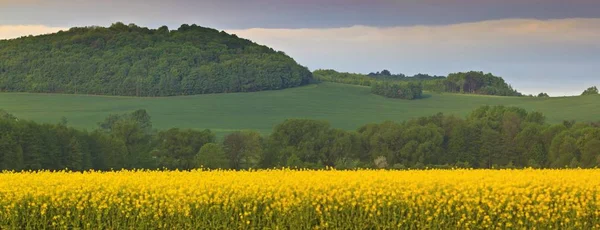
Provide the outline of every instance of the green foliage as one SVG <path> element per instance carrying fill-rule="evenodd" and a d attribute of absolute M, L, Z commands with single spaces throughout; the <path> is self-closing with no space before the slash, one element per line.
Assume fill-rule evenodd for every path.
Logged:
<path fill-rule="evenodd" d="M 591 87 L 585 90 L 582 94 L 582 96 L 594 95 L 598 95 L 599 93 L 599 91 L 597 87 L 596 86 L 592 86 L 594 87 Z"/>
<path fill-rule="evenodd" d="M 330 124 L 323 121 L 319 121 L 299 119 L 288 119 L 274 128 L 273 132 L 270 136 L 269 142 L 271 154 L 269 156 L 271 161 L 290 166 L 297 166 L 298 159 L 306 166 L 312 166 L 321 165 L 333 167 L 339 159 L 355 159 L 358 153 L 359 137 L 353 133 L 331 128 Z"/>
<path fill-rule="evenodd" d="M 208 144 L 213 144 L 215 141 L 215 136 L 210 130 L 198 131 L 187 129 L 189 130 L 182 130 L 175 128 L 164 131 L 158 132 L 156 141 L 157 145 L 153 153 L 154 156 L 159 159 L 159 165 L 169 169 L 190 169 L 197 168 L 198 164 L 196 161 L 198 161 L 197 157 L 202 158 L 199 160 L 210 160 L 209 164 L 213 167 L 216 165 L 223 167 L 217 159 L 211 159 L 206 156 L 206 151 L 214 151 L 214 158 L 218 158 L 223 154 L 216 148 L 211 146 L 211 149 L 205 149 L 205 153 L 201 154 L 203 147 Z"/>
<path fill-rule="evenodd" d="M 287 159 L 285 165 L 286 167 L 298 169 L 299 168 L 305 168 L 304 163 L 296 154 L 292 153 Z"/>
<path fill-rule="evenodd" d="M 21 146 L 13 139 L 15 138 L 8 135 L 10 134 L 5 134 L 0 137 L 0 159 L 2 164 L 0 164 L 0 170 L 19 170 L 23 169 L 23 154 Z"/>
<path fill-rule="evenodd" d="M 545 98 L 550 97 L 547 93 L 542 92 L 536 96 L 539 97 L 547 97 Z"/>
<path fill-rule="evenodd" d="M 17 120 L 17 118 L 13 115 L 1 109 L 0 110 L 0 120 Z"/>
<path fill-rule="evenodd" d="M 471 71 L 469 72 L 462 72 L 449 74 L 445 82 L 445 92 L 455 92 L 476 94 L 506 96 L 523 96 L 515 90 L 500 77 L 495 76 L 490 73 L 485 74 L 482 72 Z"/>
<path fill-rule="evenodd" d="M 225 153 L 222 146 L 218 144 L 214 143 L 207 143 L 201 147 L 199 151 L 196 156 L 196 166 L 202 167 L 210 169 L 227 169 L 229 166 L 229 162 Z"/>
<path fill-rule="evenodd" d="M 420 78 L 415 77 L 413 78 L 408 78 L 403 75 L 392 75 L 386 70 L 382 71 L 382 73 L 372 73 L 368 75 L 348 73 L 340 73 L 333 70 L 317 70 L 313 72 L 315 79 L 320 81 L 340 83 L 367 86 L 371 86 L 371 91 L 372 93 L 390 98 L 396 98 L 412 100 L 421 98 L 423 89 L 418 80 L 427 78 L 421 76 Z"/>
<path fill-rule="evenodd" d="M 223 143 L 224 149 L 227 156 L 229 160 L 229 168 L 238 170 L 243 169 L 255 168 L 259 165 L 263 151 L 262 136 L 261 138 L 260 134 L 254 131 L 243 131 L 241 132 L 235 132 L 225 136 Z"/>
<path fill-rule="evenodd" d="M 216 143 L 215 135 L 211 131 L 183 130 L 175 128 L 164 131 L 153 131 L 149 115 L 143 109 L 126 114 L 108 116 L 99 129 L 90 133 L 67 127 L 64 122 L 54 125 L 16 119 L 0 119 L 0 170 L 17 170 L 62 169 L 81 170 L 96 169 L 101 170 L 143 168 L 193 169 L 198 167 L 239 169 L 284 167 L 311 168 L 335 167 L 341 169 L 354 169 L 359 167 L 390 168 L 398 169 L 436 167 L 517 168 L 525 167 L 546 168 L 581 167 L 588 168 L 600 166 L 600 127 L 595 123 L 575 123 L 550 125 L 545 122 L 544 115 L 538 112 L 529 112 L 517 107 L 493 106 L 483 106 L 471 112 L 465 119 L 439 114 L 398 123 L 389 121 L 385 123 L 364 125 L 355 132 L 332 128 L 328 122 L 303 119 L 289 119 L 274 127 L 273 132 L 266 138 L 256 131 L 235 132 L 226 136 L 221 144 Z"/>
<path fill-rule="evenodd" d="M 375 88 L 389 88 L 390 82 L 402 85 L 408 83 L 420 86 L 419 95 L 420 97 L 421 90 L 425 90 L 435 92 L 449 92 L 487 95 L 510 96 L 523 96 L 515 90 L 500 77 L 495 76 L 490 73 L 486 74 L 474 71 L 466 72 L 452 73 L 445 77 L 420 74 L 410 77 L 401 74 L 397 75 L 392 75 L 388 72 L 384 73 L 372 73 L 368 75 L 349 73 L 341 73 L 334 70 L 317 70 L 313 72 L 315 80 L 322 81 L 367 86 L 373 86 L 377 84 L 388 84 L 387 87 L 382 85 L 374 87 L 374 92 L 380 92 L 386 90 L 375 90 Z M 397 95 L 389 92 L 384 95 Z M 396 98 L 403 98 L 398 96 L 390 96 Z M 410 88 L 416 91 L 416 88 Z"/>
<path fill-rule="evenodd" d="M 422 94 L 422 88 L 420 84 L 411 82 L 403 83 L 378 82 L 377 82 L 372 84 L 372 93 L 390 98 L 397 98 L 410 100 L 417 99 L 421 98 Z"/>
<path fill-rule="evenodd" d="M 192 25 L 183 25 L 177 30 L 170 31 L 165 26 L 158 29 L 148 29 L 131 24 L 115 23 L 110 28 L 96 27 L 75 28 L 48 35 L 23 37 L 17 39 L 0 41 L 0 91 L 88 94 L 104 95 L 155 96 L 189 95 L 211 93 L 248 92 L 289 88 L 309 83 L 313 76 L 308 69 L 297 64 L 294 60 L 283 53 L 238 37 L 213 29 Z"/>
<path fill-rule="evenodd" d="M 116 115 L 109 115 L 103 123 L 99 123 L 100 128 L 115 139 L 124 144 L 125 150 L 123 158 L 125 168 L 150 168 L 156 166 L 150 156 L 151 146 L 149 145 L 153 134 L 152 125 L 150 121 L 150 117 L 145 110 L 138 110 L 130 114 Z"/>

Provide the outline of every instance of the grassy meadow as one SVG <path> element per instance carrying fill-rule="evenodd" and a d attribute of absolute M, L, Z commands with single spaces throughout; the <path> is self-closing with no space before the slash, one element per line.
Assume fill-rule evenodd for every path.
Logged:
<path fill-rule="evenodd" d="M 543 112 L 552 124 L 566 119 L 581 121 L 600 121 L 600 96 L 549 98 L 507 97 L 474 95 L 426 93 L 424 99 L 411 101 L 385 98 L 370 93 L 370 88 L 366 87 L 331 83 L 321 83 L 285 90 L 248 93 L 215 94 L 205 95 L 147 98 L 105 96 L 17 93 L 0 93 L 0 108 L 14 114 L 20 118 L 43 122 L 57 123 L 62 117 L 67 117 L 70 127 L 92 129 L 109 114 L 130 112 L 139 109 L 145 109 L 150 113 L 155 128 L 164 129 L 175 127 L 201 129 L 209 128 L 220 136 L 236 130 L 249 129 L 256 130 L 262 133 L 269 133 L 274 125 L 288 118 L 304 118 L 329 121 L 334 127 L 349 130 L 355 129 L 365 124 L 389 120 L 402 121 L 413 118 L 432 115 L 439 112 L 463 116 L 481 105 L 497 105 L 518 106 L 531 111 Z"/>

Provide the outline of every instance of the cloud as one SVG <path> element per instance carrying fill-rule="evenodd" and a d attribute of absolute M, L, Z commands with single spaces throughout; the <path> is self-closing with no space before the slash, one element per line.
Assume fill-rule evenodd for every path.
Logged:
<path fill-rule="evenodd" d="M 424 45 L 441 47 L 463 45 L 491 46 L 490 45 L 510 46 L 533 43 L 556 44 L 564 43 L 590 45 L 598 44 L 600 37 L 600 19 L 567 19 L 557 20 L 508 19 L 502 20 L 487 21 L 438 26 L 383 27 L 356 26 L 343 28 L 309 29 L 266 29 L 258 28 L 242 30 L 227 30 L 229 32 L 261 41 L 286 41 L 281 43 L 282 47 L 289 41 L 300 43 L 322 42 L 349 43 L 366 45 L 370 43 L 382 44 L 411 45 Z"/>
<path fill-rule="evenodd" d="M 56 27 L 51 27 L 40 25 L 0 25 L 0 39 L 8 39 L 17 38 L 22 36 L 35 35 L 45 34 L 57 32 L 61 30 L 67 30 L 66 28 Z"/>
<path fill-rule="evenodd" d="M 589 18 L 600 17 L 600 1 L 596 0 L 251 0 L 128 0 L 124 1 L 108 0 L 0 0 L 0 24 L 40 24 L 58 26 L 108 25 L 116 21 L 124 21 L 151 26 L 167 25 L 171 27 L 178 26 L 184 23 L 217 27 L 221 29 L 242 29 L 259 27 L 270 28 L 306 28 L 345 27 L 355 25 L 386 26 L 429 25 L 440 25 L 498 19 L 517 18 L 556 19 L 582 17 Z"/>
<path fill-rule="evenodd" d="M 228 32 L 283 51 L 311 69 L 324 68 L 331 68 L 344 71 L 365 73 L 385 69 L 406 74 L 427 73 L 444 75 L 450 72 L 470 70 L 480 70 L 501 75 L 516 87 L 531 94 L 544 88 L 556 95 L 573 94 L 590 84 L 600 84 L 600 64 L 600 19 L 591 19 L 578 18 L 551 20 L 519 19 L 496 20 L 436 26 L 410 26 L 381 28 L 365 26 L 357 26 L 342 28 L 312 29 L 263 29 L 229 30 Z"/>

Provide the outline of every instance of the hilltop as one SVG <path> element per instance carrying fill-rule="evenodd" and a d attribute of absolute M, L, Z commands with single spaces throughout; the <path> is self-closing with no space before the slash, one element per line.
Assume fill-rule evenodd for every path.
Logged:
<path fill-rule="evenodd" d="M 109 27 L 78 27 L 48 35 L 22 37 L 10 40 L 0 40 L 0 92 L 30 92 L 109 95 L 136 96 L 165 96 L 257 91 L 283 89 L 308 84 L 312 78 L 310 71 L 282 52 L 278 52 L 270 48 L 222 31 L 198 26 L 184 24 L 176 30 L 170 30 L 165 26 L 155 29 L 150 29 L 131 24 L 116 23 Z"/>

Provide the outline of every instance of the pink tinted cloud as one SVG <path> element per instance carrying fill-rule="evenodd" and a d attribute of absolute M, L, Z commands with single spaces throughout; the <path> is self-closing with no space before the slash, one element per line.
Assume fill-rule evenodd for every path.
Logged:
<path fill-rule="evenodd" d="M 52 33 L 56 32 L 60 30 L 66 30 L 66 28 L 58 27 L 51 27 L 40 25 L 0 25 L 0 39 L 9 39 L 21 37 L 21 36 L 36 35 Z"/>

